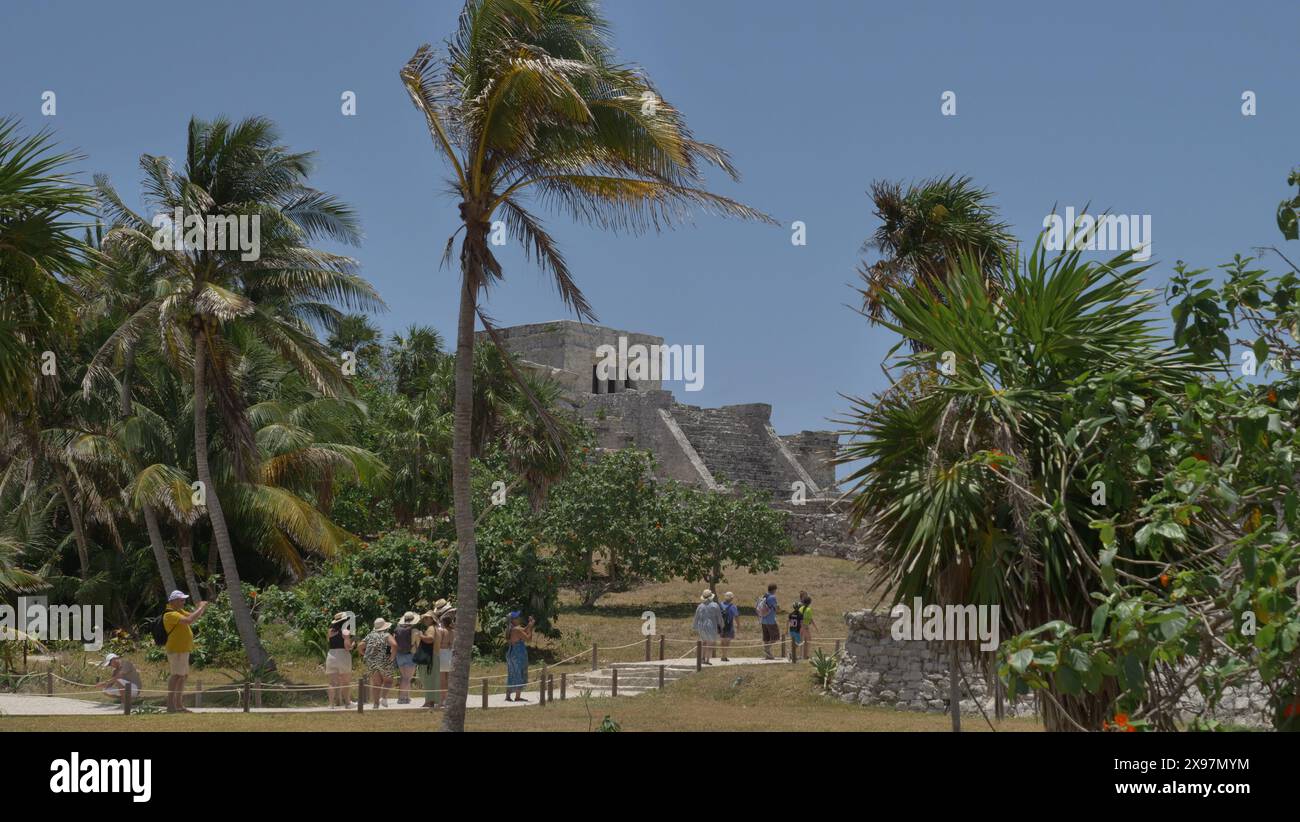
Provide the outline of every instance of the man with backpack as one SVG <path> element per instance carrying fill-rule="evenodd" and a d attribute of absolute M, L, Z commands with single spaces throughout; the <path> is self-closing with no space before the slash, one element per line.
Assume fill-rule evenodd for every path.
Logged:
<path fill-rule="evenodd" d="M 167 713 L 189 712 L 183 705 L 183 690 L 189 671 L 189 659 L 194 641 L 191 625 L 202 617 L 209 603 L 200 601 L 193 612 L 184 612 L 183 607 L 189 596 L 183 592 L 177 590 L 170 593 L 166 611 L 155 626 L 154 639 L 165 647 L 169 665 Z"/>
<path fill-rule="evenodd" d="M 775 593 L 778 589 L 776 583 L 768 584 L 767 593 L 756 602 L 756 613 L 760 620 L 764 652 L 764 658 L 769 660 L 774 659 L 772 652 L 772 645 L 780 640 L 780 633 L 777 621 L 778 605 Z"/>

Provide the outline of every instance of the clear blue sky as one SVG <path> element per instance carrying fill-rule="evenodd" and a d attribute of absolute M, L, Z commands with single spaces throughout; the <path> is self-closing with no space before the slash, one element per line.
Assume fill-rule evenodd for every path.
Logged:
<path fill-rule="evenodd" d="M 894 340 L 850 311 L 859 245 L 875 226 L 865 191 L 872 180 L 966 173 L 996 193 L 996 202 L 1022 238 L 1031 241 L 1054 204 L 1152 215 L 1157 287 L 1177 259 L 1212 267 L 1256 246 L 1281 242 L 1273 220 L 1289 168 L 1300 163 L 1300 85 L 1296 79 L 1300 2 L 867 3 L 860 0 L 610 0 L 605 5 L 622 59 L 643 65 L 700 137 L 728 148 L 744 177 L 738 186 L 719 176 L 715 188 L 777 216 L 785 229 L 700 218 L 695 227 L 640 238 L 608 235 L 555 218 L 550 222 L 602 323 L 706 347 L 705 390 L 676 396 L 695 405 L 772 402 L 778 432 L 822 427 L 845 407 L 837 392 L 865 395 L 884 386 L 878 362 Z M 454 26 L 460 3 L 317 0 L 164 4 L 6 0 L 0 32 L 0 113 L 55 128 L 63 145 L 85 152 L 84 172 L 107 172 L 129 200 L 138 199 L 140 153 L 182 155 L 187 117 L 269 115 L 292 147 L 318 151 L 316 184 L 358 208 L 367 237 L 356 255 L 392 309 L 378 320 L 387 331 L 425 322 L 451 336 L 456 310 L 454 276 L 436 265 L 457 213 L 423 124 L 400 85 L 397 71 L 422 42 L 441 43 Z M 491 295 L 488 310 L 504 325 L 566 317 L 550 284 L 507 249 L 508 283 Z M 808 246 L 792 247 L 788 225 L 796 219 L 808 224 Z M 340 93 L 357 92 L 358 116 L 341 116 Z M 957 117 L 940 116 L 940 94 L 957 92 Z M 57 92 L 57 116 L 41 117 L 41 93 Z M 1241 93 L 1258 94 L 1258 116 L 1241 116 Z"/>

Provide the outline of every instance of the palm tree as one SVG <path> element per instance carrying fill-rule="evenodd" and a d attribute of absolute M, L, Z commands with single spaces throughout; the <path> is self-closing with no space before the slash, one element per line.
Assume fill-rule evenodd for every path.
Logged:
<path fill-rule="evenodd" d="M 861 263 L 857 271 L 862 281 L 863 311 L 875 322 L 886 315 L 883 294 L 914 286 L 934 290 L 964 253 L 977 259 L 995 291 L 1001 282 L 1001 263 L 1014 248 L 1015 240 L 990 203 L 991 193 L 975 186 L 969 177 L 948 176 L 910 185 L 904 190 L 901 182 L 873 181 L 869 193 L 881 224 L 860 250 L 878 252 L 882 257 L 873 264 Z"/>
<path fill-rule="evenodd" d="M 93 211 L 93 197 L 87 189 L 73 182 L 68 167 L 79 156 L 54 152 L 51 133 L 44 131 L 28 137 L 19 137 L 17 119 L 0 119 L 0 399 L 0 415 L 11 415 L 30 408 L 36 400 L 39 355 L 73 328 L 77 296 L 72 286 L 89 276 L 86 247 L 76 238 L 78 223 L 66 218 L 88 217 Z"/>
<path fill-rule="evenodd" d="M 1048 259 L 1040 244 L 1030 258 L 1005 267 L 1003 287 L 995 294 L 981 262 L 965 255 L 947 279 L 930 288 L 883 293 L 884 325 L 915 345 L 901 360 L 909 373 L 873 401 L 858 398 L 847 421 L 856 435 L 837 460 L 858 465 L 850 476 L 853 525 L 866 523 L 883 550 L 882 567 L 872 585 L 894 590 L 895 602 L 999 605 L 1003 637 L 1059 619 L 1076 626 L 1088 624 L 1093 605 L 1088 593 L 1103 588 L 1106 541 L 1093 523 L 1100 518 L 1123 524 L 1137 519 L 1137 506 L 1162 484 L 1160 465 L 1146 474 L 1134 470 L 1133 431 L 1148 427 L 1154 437 L 1176 421 L 1143 414 L 1161 398 L 1180 394 L 1199 367 L 1162 343 L 1140 280 L 1147 266 L 1132 265 L 1130 251 L 1105 263 L 1084 263 L 1076 251 Z M 1049 729 L 1099 728 L 1112 694 L 1072 696 L 1052 690 L 1042 712 Z M 1180 561 L 1189 549 L 1187 543 L 1144 549 L 1133 539 L 1116 541 L 1115 574 L 1138 579 L 1124 568 L 1143 570 L 1142 563 Z M 952 352 L 955 374 L 935 373 L 940 352 Z M 1103 509 L 1093 502 L 1094 482 L 1103 481 L 1107 500 Z"/>
<path fill-rule="evenodd" d="M 678 112 L 662 100 L 642 71 L 615 63 L 605 24 L 591 0 L 467 0 L 444 57 L 436 58 L 430 46 L 422 46 L 401 71 L 401 78 L 415 106 L 423 115 L 433 142 L 454 173 L 450 188 L 458 198 L 461 227 L 448 239 L 444 259 L 449 259 L 456 235 L 463 231 L 455 374 L 455 405 L 452 460 L 454 514 L 459 554 L 458 609 L 463 631 L 458 632 L 444 729 L 463 730 L 473 635 L 477 617 L 477 564 L 470 482 L 474 331 L 480 291 L 504 275 L 487 239 L 492 222 L 500 216 L 508 232 L 553 280 L 563 301 L 581 319 L 596 319 L 550 234 L 521 201 L 530 192 L 578 220 L 609 229 L 643 230 L 674 225 L 697 206 L 718 214 L 772 221 L 760 212 L 701 188 L 703 166 L 710 163 L 736 177 L 724 151 L 694 139 Z"/>
<path fill-rule="evenodd" d="M 151 299 L 115 331 L 92 363 L 88 386 L 122 342 L 152 330 L 159 334 L 158 345 L 173 366 L 191 371 L 195 464 L 236 625 L 253 669 L 274 667 L 260 642 L 240 581 L 228 525 L 210 459 L 209 410 L 210 390 L 234 475 L 251 482 L 258 464 L 256 439 L 233 366 L 236 357 L 232 337 L 243 333 L 256 338 L 303 374 L 323 396 L 340 396 L 350 391 L 336 357 L 313 335 L 312 324 L 336 327 L 342 314 L 332 303 L 363 311 L 384 305 L 369 284 L 356 274 L 355 260 L 310 247 L 317 238 L 357 243 L 361 234 L 353 211 L 334 197 L 306 186 L 312 155 L 292 152 L 280 144 L 274 124 L 260 117 L 233 123 L 221 117 L 212 122 L 190 119 L 184 171 L 178 172 L 167 158 L 144 155 L 141 160 L 148 203 L 164 216 L 180 208 L 187 219 L 258 218 L 260 253 L 255 260 L 237 250 L 208 249 L 210 234 L 200 242 L 154 243 L 155 227 L 130 209 L 104 179 L 97 180 L 100 197 L 113 224 L 104 241 L 152 255 L 158 275 Z"/>

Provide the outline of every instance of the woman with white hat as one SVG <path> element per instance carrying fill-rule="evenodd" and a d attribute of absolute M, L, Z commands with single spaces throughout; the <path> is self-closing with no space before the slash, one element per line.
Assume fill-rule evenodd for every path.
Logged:
<path fill-rule="evenodd" d="M 421 618 L 416 612 L 408 611 L 402 616 L 394 633 L 395 647 L 395 663 L 400 674 L 400 683 L 397 702 L 400 705 L 410 703 L 410 695 L 411 683 L 416 671 L 416 665 L 414 661 L 415 641 L 414 631 Z"/>
<path fill-rule="evenodd" d="M 363 660 L 371 674 L 374 708 L 387 707 L 386 689 L 393 687 L 394 663 L 396 652 L 396 643 L 389 630 L 393 625 L 381 617 L 375 619 L 372 632 L 367 635 L 363 641 Z"/>
<path fill-rule="evenodd" d="M 701 596 L 701 602 L 695 613 L 693 628 L 703 643 L 702 652 L 702 663 L 711 666 L 710 656 L 723 626 L 723 618 L 721 609 L 716 601 L 713 591 L 705 589 Z"/>
<path fill-rule="evenodd" d="M 353 636 L 348 626 L 352 616 L 345 612 L 341 612 L 334 615 L 327 633 L 327 656 L 325 662 L 325 670 L 329 678 L 330 685 L 328 690 L 329 704 L 331 708 L 340 706 L 346 708 L 351 706 L 349 681 L 352 667 Z"/>

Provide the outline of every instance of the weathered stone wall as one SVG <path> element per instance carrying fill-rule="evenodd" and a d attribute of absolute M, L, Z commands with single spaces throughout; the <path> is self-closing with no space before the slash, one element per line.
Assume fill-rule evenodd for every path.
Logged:
<path fill-rule="evenodd" d="M 787 528 L 794 546 L 794 553 L 834 557 L 859 561 L 874 562 L 878 557 L 878 549 L 849 533 L 849 517 L 845 510 L 845 504 L 830 498 L 808 498 L 803 505 L 796 505 L 787 501 L 774 503 L 775 507 L 788 513 Z"/>
<path fill-rule="evenodd" d="M 833 492 L 837 486 L 835 467 L 832 461 L 838 450 L 839 434 L 832 431 L 810 431 L 806 430 L 796 434 L 780 436 L 798 461 L 817 484 L 823 493 Z"/>
<path fill-rule="evenodd" d="M 844 702 L 940 713 L 949 712 L 948 647 L 947 643 L 922 640 L 895 641 L 890 632 L 894 619 L 887 614 L 863 610 L 844 615 L 849 634 L 831 690 Z M 993 690 L 980 673 L 971 668 L 969 658 L 961 662 L 966 679 L 962 684 L 961 713 L 979 715 L 978 702 L 990 718 L 994 716 L 996 696 Z M 1015 702 L 1004 700 L 1004 715 L 1021 716 L 1034 714 L 1034 702 L 1022 699 Z"/>
<path fill-rule="evenodd" d="M 636 448 L 649 451 L 656 457 L 658 476 L 704 487 L 710 487 L 711 479 L 702 474 L 699 467 L 674 436 L 661 411 L 666 412 L 673 404 L 671 392 L 665 391 L 638 391 L 624 393 L 585 395 L 577 410 L 595 432 L 598 447 L 610 449 Z"/>
<path fill-rule="evenodd" d="M 582 391 L 592 392 L 592 368 L 598 362 L 596 351 L 602 345 L 618 346 L 620 337 L 627 337 L 627 345 L 663 346 L 664 338 L 567 320 L 544 323 L 520 325 L 498 329 L 498 335 L 507 349 L 523 360 L 567 372 L 578 376 L 577 384 Z M 649 391 L 662 390 L 662 380 L 644 380 L 635 385 L 637 389 Z M 607 386 L 601 386 L 599 393 L 610 393 Z M 488 338 L 485 331 L 478 334 L 480 340 Z M 618 385 L 616 391 L 626 390 L 626 386 Z"/>
<path fill-rule="evenodd" d="M 949 712 L 948 643 L 923 640 L 895 640 L 891 633 L 894 618 L 885 613 L 862 610 L 845 614 L 848 636 L 831 690 L 845 702 L 931 712 Z M 1239 726 L 1270 728 L 1266 694 L 1262 687 L 1254 685 L 1230 690 L 1221 701 L 1219 710 L 1208 717 Z M 971 668 L 969 659 L 963 658 L 962 666 L 966 679 L 962 687 L 961 710 L 963 714 L 979 714 L 978 702 L 990 718 L 994 715 L 994 691 L 981 675 Z M 1023 697 L 1016 702 L 1004 701 L 1004 713 L 1008 716 L 1028 716 L 1036 712 L 1034 699 Z M 1184 716 L 1190 718 L 1201 712 L 1204 703 L 1198 692 L 1191 692 L 1183 699 Z M 968 682 L 974 697 L 964 689 Z"/>

